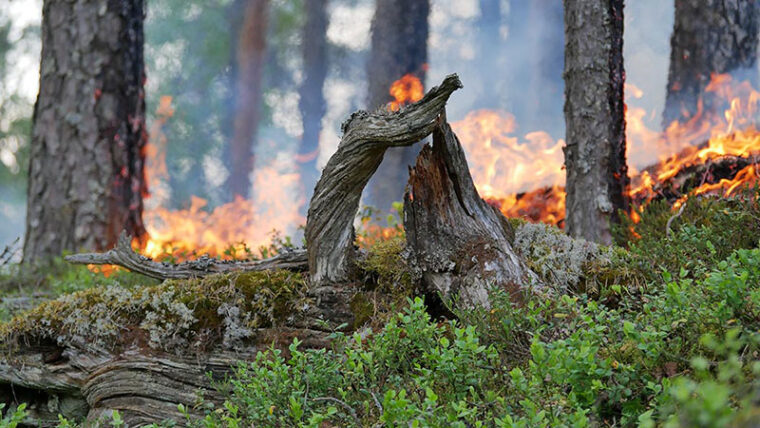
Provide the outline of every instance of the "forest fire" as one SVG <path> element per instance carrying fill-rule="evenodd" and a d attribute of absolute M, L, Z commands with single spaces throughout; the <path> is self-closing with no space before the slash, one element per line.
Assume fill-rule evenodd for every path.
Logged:
<path fill-rule="evenodd" d="M 150 132 L 150 142 L 147 148 L 146 177 L 149 184 L 150 194 L 146 202 L 144 217 L 148 236 L 141 248 L 142 253 L 153 258 L 183 260 L 194 255 L 207 254 L 225 259 L 245 258 L 262 253 L 273 241 L 275 231 L 284 231 L 296 225 L 303 224 L 305 220 L 298 212 L 298 205 L 304 201 L 295 201 L 282 197 L 292 188 L 297 188 L 299 177 L 294 173 L 282 173 L 286 169 L 277 163 L 259 168 L 254 175 L 254 196 L 252 200 L 239 197 L 210 211 L 205 209 L 209 201 L 193 195 L 188 208 L 176 210 L 166 208 L 169 196 L 168 192 L 166 158 L 167 140 L 161 128 L 172 115 L 171 97 L 165 95 L 160 101 Z"/>
<path fill-rule="evenodd" d="M 391 111 L 397 111 L 401 106 L 418 101 L 423 98 L 424 92 L 423 85 L 419 78 L 410 73 L 409 73 L 392 83 L 389 92 L 394 98 L 395 100 L 389 103 L 388 108 Z"/>
<path fill-rule="evenodd" d="M 722 115 L 710 114 L 703 108 L 685 123 L 674 122 L 662 133 L 645 126 L 647 112 L 640 108 L 629 108 L 626 113 L 627 121 L 628 156 L 631 179 L 630 195 L 637 209 L 658 197 L 666 197 L 677 207 L 691 195 L 721 192 L 731 195 L 740 185 L 758 181 L 758 171 L 753 160 L 744 159 L 760 151 L 760 135 L 753 124 L 760 96 L 747 82 L 736 82 L 726 75 L 716 75 L 707 89 L 707 94 L 723 101 L 728 107 Z M 157 118 L 151 129 L 151 144 L 148 148 L 148 178 L 152 195 L 144 214 L 149 235 L 142 252 L 152 257 L 183 259 L 194 254 L 208 254 L 222 258 L 247 257 L 270 245 L 273 230 L 283 231 L 306 220 L 297 213 L 297 205 L 281 197 L 287 189 L 298 182 L 297 174 L 280 173 L 277 168 L 265 167 L 257 170 L 254 187 L 258 191 L 254 201 L 238 198 L 211 211 L 206 210 L 207 200 L 193 196 L 187 209 L 171 210 L 162 207 L 166 201 L 166 139 L 161 132 L 161 126 L 172 116 L 171 97 L 163 97 L 157 111 Z M 538 131 L 519 136 L 515 117 L 506 111 L 476 110 L 452 124 L 467 154 L 472 176 L 482 197 L 509 217 L 520 217 L 562 226 L 565 215 L 563 139 L 554 140 L 547 132 Z M 390 92 L 396 100 L 388 104 L 389 110 L 398 110 L 402 105 L 420 100 L 423 94 L 422 82 L 408 73 L 391 85 Z M 685 187 L 673 179 L 696 165 L 704 165 L 700 183 Z M 384 228 L 365 223 L 363 241 L 398 234 L 398 226 Z M 732 164 L 729 172 L 713 175 L 709 165 L 727 157 L 743 158 L 743 162 Z M 644 93 L 633 85 L 626 85 L 627 97 L 640 98 Z M 639 217 L 635 208 L 630 214 L 634 221 Z"/>
<path fill-rule="evenodd" d="M 701 99 L 699 112 L 684 123 L 672 122 L 664 132 L 656 132 L 645 125 L 646 111 L 640 108 L 627 108 L 627 155 L 631 185 L 629 192 L 635 207 L 644 205 L 659 195 L 674 201 L 676 207 L 690 195 L 699 195 L 723 190 L 725 195 L 732 194 L 741 185 L 756 182 L 759 176 L 754 161 L 738 170 L 731 170 L 729 176 L 719 176 L 711 173 L 709 164 L 729 156 L 745 158 L 760 151 L 760 134 L 754 125 L 760 94 L 747 82 L 736 82 L 728 75 L 715 75 L 706 89 L 707 95 L 728 106 L 722 114 L 708 114 Z M 524 217 L 533 221 L 541 221 L 562 226 L 565 212 L 563 140 L 554 141 L 548 134 L 539 131 L 526 134 L 521 141 L 515 134 L 517 127 L 514 117 L 506 112 L 481 110 L 469 113 L 463 120 L 451 123 L 467 152 L 473 178 L 482 196 L 509 217 Z M 668 194 L 664 195 L 660 187 L 692 166 L 707 164 L 699 185 L 686 188 L 677 183 L 668 184 Z M 626 96 L 640 99 L 644 93 L 634 85 L 626 85 Z M 635 219 L 639 215 L 634 211 L 630 215 Z"/>

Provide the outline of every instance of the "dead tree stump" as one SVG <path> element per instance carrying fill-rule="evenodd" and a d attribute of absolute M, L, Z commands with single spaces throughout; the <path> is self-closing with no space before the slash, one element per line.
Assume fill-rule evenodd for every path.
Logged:
<path fill-rule="evenodd" d="M 489 307 L 489 290 L 493 287 L 501 287 L 513 295 L 528 289 L 539 290 L 542 286 L 537 277 L 514 252 L 510 244 L 514 234 L 505 217 L 495 208 L 480 198 L 469 171 L 463 150 L 458 139 L 442 114 L 433 132 L 433 145 L 424 147 L 410 173 L 409 181 L 404 200 L 404 226 L 411 265 L 428 291 L 438 293 L 450 304 L 459 304 L 464 307 L 478 306 Z"/>

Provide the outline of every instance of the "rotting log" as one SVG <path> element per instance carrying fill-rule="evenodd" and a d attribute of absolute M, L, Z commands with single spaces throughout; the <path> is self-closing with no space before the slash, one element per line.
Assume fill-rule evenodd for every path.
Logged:
<path fill-rule="evenodd" d="M 410 169 L 410 176 L 404 200 L 404 221 L 410 265 L 429 292 L 439 293 L 447 304 L 459 305 L 464 308 L 476 306 L 489 307 L 489 292 L 492 287 L 501 287 L 517 299 L 522 291 L 537 291 L 544 288 L 538 278 L 513 251 L 510 244 L 514 234 L 507 220 L 499 211 L 480 197 L 472 180 L 463 150 L 458 139 L 446 122 L 443 114 L 433 131 L 433 145 L 423 147 L 415 166 Z"/>
<path fill-rule="evenodd" d="M 316 187 L 309 208 L 305 233 L 307 245 L 311 281 L 316 284 L 346 282 L 351 278 L 355 256 L 355 234 L 353 223 L 358 210 L 363 189 L 380 164 L 387 149 L 391 147 L 409 146 L 422 140 L 433 131 L 450 95 L 463 86 L 456 74 L 446 77 L 440 86 L 432 88 L 420 101 L 393 113 L 381 110 L 374 113 L 360 111 L 355 113 L 341 126 L 344 134 L 335 154 L 329 160 Z"/>
<path fill-rule="evenodd" d="M 273 257 L 261 260 L 228 261 L 209 257 L 205 254 L 198 259 L 176 264 L 155 261 L 134 251 L 131 246 L 131 238 L 125 233 L 121 233 L 117 245 L 112 249 L 104 253 L 87 253 L 65 256 L 66 261 L 77 264 L 116 265 L 152 278 L 162 280 L 200 277 L 218 273 L 283 269 L 295 271 L 307 271 L 307 255 L 305 250 L 295 250 L 281 253 Z"/>

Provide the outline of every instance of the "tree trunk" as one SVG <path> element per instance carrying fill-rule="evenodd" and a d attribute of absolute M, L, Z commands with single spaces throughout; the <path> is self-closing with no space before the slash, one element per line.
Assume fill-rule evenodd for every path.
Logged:
<path fill-rule="evenodd" d="M 667 128 L 673 121 L 686 122 L 700 111 L 699 100 L 702 99 L 702 114 L 721 114 L 726 106 L 720 104 L 719 100 L 703 92 L 711 79 L 712 74 L 741 72 L 741 79 L 749 79 L 757 88 L 757 57 L 760 4 L 754 0 L 676 0 L 675 5 L 675 16 L 673 33 L 671 39 L 671 56 L 665 109 L 663 113 L 663 126 Z"/>
<path fill-rule="evenodd" d="M 389 90 L 392 83 L 407 74 L 413 74 L 424 84 L 428 59 L 427 44 L 429 30 L 428 19 L 430 8 L 429 0 L 377 0 L 375 13 L 372 23 L 371 51 L 368 66 L 368 107 L 370 111 L 384 106 L 393 99 L 390 95 Z M 390 210 L 392 202 L 402 200 L 407 174 L 407 167 L 413 164 L 419 149 L 412 146 L 388 150 L 382 163 L 369 185 L 369 203 L 382 210 Z"/>
<path fill-rule="evenodd" d="M 269 0 L 248 0 L 244 6 L 243 15 L 243 22 L 238 36 L 236 57 L 237 63 L 237 76 L 235 90 L 235 112 L 233 136 L 230 144 L 231 168 L 228 183 L 231 197 L 241 196 L 245 198 L 249 196 L 251 184 L 250 177 L 253 170 L 253 149 L 260 120 L 260 106 L 262 99 L 262 78 L 264 66 L 269 6 Z"/>
<path fill-rule="evenodd" d="M 567 192 L 566 225 L 569 235 L 600 243 L 610 244 L 612 240 L 610 223 L 617 220 L 617 209 L 627 209 L 626 190 L 629 181 L 625 156 L 625 125 L 623 95 L 624 76 L 622 50 L 623 36 L 623 0 L 565 0 L 565 110 L 566 132 L 565 165 L 567 173 L 566 188 Z"/>
<path fill-rule="evenodd" d="M 40 90 L 35 107 L 29 175 L 28 200 L 24 257 L 27 262 L 59 255 L 65 250 L 104 250 L 113 246 L 122 230 L 140 238 L 145 232 L 142 221 L 142 194 L 147 191 L 144 175 L 145 124 L 143 36 L 144 2 L 140 0 L 116 2 L 81 0 L 63 2 L 46 0 L 43 9 Z"/>
<path fill-rule="evenodd" d="M 302 45 L 305 77 L 300 89 L 299 109 L 301 113 L 303 126 L 303 134 L 298 153 L 299 170 L 301 183 L 307 200 L 311 198 L 314 187 L 319 177 L 319 172 L 317 168 L 317 160 L 319 152 L 319 138 L 322 127 L 321 123 L 326 110 L 326 103 L 323 93 L 323 88 L 328 69 L 326 32 L 328 23 L 326 8 L 328 0 L 313 0 L 305 2 L 306 14 L 306 21 L 303 32 Z"/>

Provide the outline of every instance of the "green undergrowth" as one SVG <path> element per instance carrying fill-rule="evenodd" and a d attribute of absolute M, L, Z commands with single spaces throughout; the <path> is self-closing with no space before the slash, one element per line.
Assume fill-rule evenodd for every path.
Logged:
<path fill-rule="evenodd" d="M 650 204 L 637 224 L 629 221 L 616 230 L 617 246 L 607 247 L 571 239 L 555 228 L 513 220 L 515 250 L 551 289 L 550 298 L 527 294 L 520 299 L 495 290 L 489 308 L 457 310 L 454 319 L 436 319 L 419 295 L 404 259 L 403 234 L 371 243 L 359 268 L 362 293 L 349 304 L 357 320 L 355 333 L 334 332 L 329 349 L 303 350 L 297 340 L 286 350 L 272 348 L 257 353 L 253 362 L 241 363 L 227 379 L 215 383 L 224 400 L 218 404 L 200 398 L 196 404 L 180 406 L 182 411 L 204 413 L 202 420 L 189 418 L 172 424 L 209 427 L 268 426 L 568 427 L 601 426 L 728 427 L 757 426 L 760 422 L 760 381 L 760 231 L 757 189 L 729 199 L 701 198 L 689 200 L 680 216 L 664 204 Z M 274 325 L 306 303 L 304 280 L 297 274 L 278 272 L 272 274 L 230 275 L 128 289 L 104 287 L 82 291 L 46 304 L 0 328 L 8 337 L 29 334 L 73 341 L 82 336 L 76 326 L 87 325 L 89 337 L 102 337 L 110 344 L 113 328 L 122 323 L 137 325 L 148 347 L 151 340 L 183 350 L 215 335 L 217 342 L 241 340 L 253 326 Z M 120 308 L 108 319 L 103 308 Z"/>
<path fill-rule="evenodd" d="M 275 349 L 259 353 L 253 363 L 241 364 L 230 379 L 217 386 L 227 395 L 223 405 L 216 407 L 207 401 L 197 406 L 207 411 L 204 421 L 184 421 L 194 426 L 321 426 L 328 420 L 330 426 L 446 426 L 475 427 L 622 426 L 717 427 L 756 423 L 759 409 L 753 400 L 759 385 L 756 380 L 760 321 L 760 249 L 736 251 L 700 280 L 666 275 L 633 297 L 622 296 L 613 308 L 583 294 L 551 300 L 533 298 L 516 305 L 506 294 L 495 294 L 492 309 L 462 311 L 458 321 L 437 322 L 431 319 L 422 300 L 415 299 L 380 330 L 346 335 L 336 333 L 332 349 L 300 350 L 296 340 L 286 355 Z"/>

